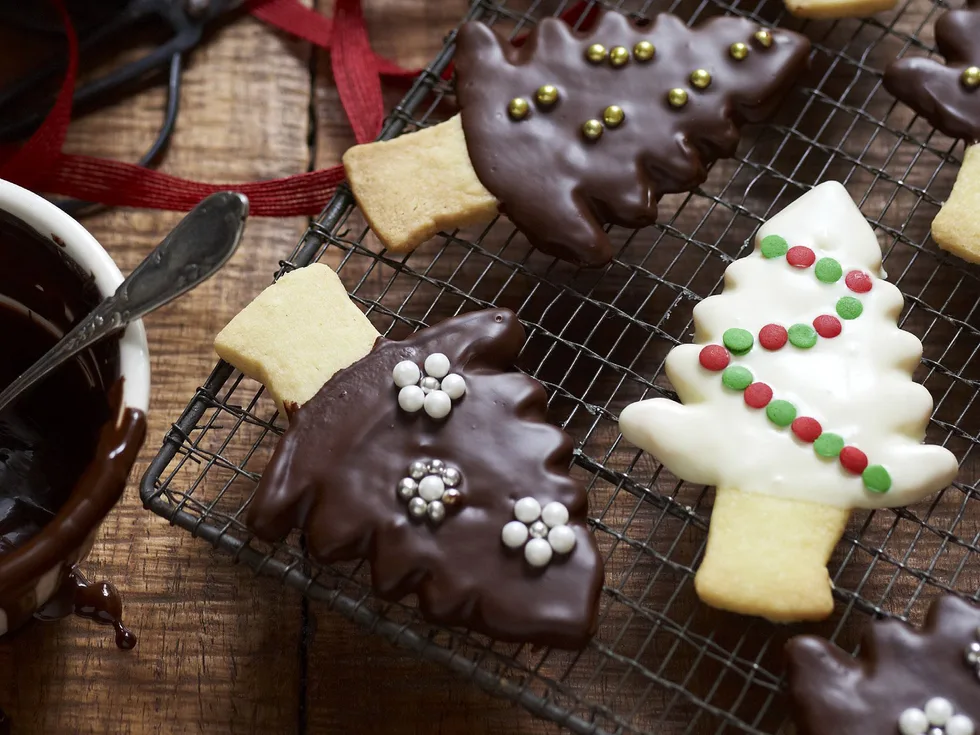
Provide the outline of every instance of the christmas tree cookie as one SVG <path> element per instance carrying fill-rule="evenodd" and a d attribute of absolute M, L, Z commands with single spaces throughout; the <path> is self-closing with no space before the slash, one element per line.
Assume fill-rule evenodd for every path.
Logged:
<path fill-rule="evenodd" d="M 373 587 L 385 598 L 396 600 L 415 593 L 422 613 L 431 622 L 464 627 L 504 640 L 572 648 L 584 647 L 596 629 L 604 566 L 586 522 L 587 498 L 584 486 L 569 476 L 573 445 L 569 435 L 546 422 L 547 396 L 541 384 L 513 368 L 526 336 L 516 316 L 506 309 L 489 309 L 454 317 L 397 342 L 381 338 L 348 298 L 338 278 L 322 264 L 312 276 L 298 271 L 266 290 L 219 335 L 222 354 L 233 363 L 271 381 L 290 422 L 248 505 L 246 523 L 259 537 L 275 542 L 295 528 L 304 530 L 310 556 L 323 564 L 359 558 L 369 560 Z M 289 334 L 295 314 L 308 314 L 316 326 L 300 326 L 301 340 Z M 325 293 L 310 287 L 311 282 L 324 286 Z"/>
<path fill-rule="evenodd" d="M 935 32 L 938 51 L 947 59 L 945 64 L 926 58 L 898 59 L 887 68 L 884 80 L 885 87 L 947 136 L 964 140 L 967 146 L 964 160 L 950 197 L 933 222 L 932 235 L 940 247 L 970 262 L 980 262 L 980 0 L 968 0 L 966 8 L 946 12 L 937 22 Z"/>
<path fill-rule="evenodd" d="M 874 233 L 840 183 L 830 182 L 817 186 L 759 229 L 754 252 L 728 266 L 723 292 L 696 305 L 694 343 L 671 349 L 664 368 L 682 403 L 657 398 L 626 406 L 620 418 L 621 433 L 686 481 L 718 487 L 706 551 L 695 581 L 699 597 L 712 606 L 781 621 L 825 618 L 833 609 L 827 561 L 845 526 L 850 509 L 906 505 L 948 485 L 957 473 L 957 459 L 945 448 L 922 444 L 933 403 L 928 390 L 910 379 L 921 357 L 921 342 L 896 324 L 904 302 L 897 288 L 881 278 L 881 252 Z"/>
<path fill-rule="evenodd" d="M 642 26 L 613 11 L 601 13 L 592 29 L 580 33 L 558 18 L 542 20 L 519 48 L 480 22 L 468 23 L 459 31 L 455 61 L 460 115 L 440 125 L 385 142 L 355 146 L 344 155 L 344 164 L 354 193 L 366 218 L 387 248 L 407 253 L 439 231 L 487 219 L 500 209 L 541 251 L 588 266 L 602 266 L 613 256 L 604 223 L 641 227 L 656 222 L 658 201 L 664 194 L 687 191 L 705 181 L 707 166 L 718 158 L 734 156 L 743 122 L 759 122 L 771 114 L 808 63 L 809 41 L 795 32 L 764 29 L 748 19 L 716 16 L 692 29 L 675 16 L 663 12 Z"/>
<path fill-rule="evenodd" d="M 824 639 L 812 636 L 797 636 L 787 644 L 789 691 L 799 735 L 975 735 L 980 732 L 980 609 L 951 595 L 933 603 L 921 632 L 895 620 L 873 622 L 866 633 L 857 660 Z"/>

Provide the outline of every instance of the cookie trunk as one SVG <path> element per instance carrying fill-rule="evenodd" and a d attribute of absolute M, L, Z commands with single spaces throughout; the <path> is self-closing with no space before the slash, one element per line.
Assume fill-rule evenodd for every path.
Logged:
<path fill-rule="evenodd" d="M 471 163 L 459 114 L 445 122 L 392 140 L 354 146 L 343 155 L 343 164 L 355 197 L 371 228 L 386 247 L 395 252 L 409 252 L 439 232 L 491 220 L 497 213 L 497 201 L 480 182 Z"/>
<path fill-rule="evenodd" d="M 950 196 L 934 220 L 932 226 L 932 236 L 941 248 L 969 262 L 976 263 L 980 262 L 980 218 L 977 213 L 980 209 L 980 143 L 967 146 L 963 163 Z"/>
<path fill-rule="evenodd" d="M 695 586 L 700 599 L 712 607 L 742 614 L 762 616 L 776 622 L 785 622 L 826 619 L 833 611 L 832 586 L 826 565 L 835 546 L 842 534 L 850 513 L 848 509 L 742 491 L 734 488 L 718 487 L 712 515 L 705 557 L 695 579 Z"/>

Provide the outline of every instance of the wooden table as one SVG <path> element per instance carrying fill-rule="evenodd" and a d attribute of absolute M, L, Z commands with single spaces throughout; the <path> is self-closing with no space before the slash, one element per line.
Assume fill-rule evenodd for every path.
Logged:
<path fill-rule="evenodd" d="M 12 716 L 15 733 L 201 732 L 214 733 L 427 733 L 552 732 L 556 729 L 502 700 L 493 699 L 440 667 L 410 658 L 331 613 L 306 606 L 299 595 L 230 563 L 229 558 L 142 509 L 136 486 L 164 433 L 213 366 L 212 336 L 266 284 L 307 225 L 303 218 L 250 220 L 242 249 L 219 277 L 146 320 L 154 367 L 148 438 L 124 500 L 108 520 L 86 567 L 90 577 L 114 580 L 126 598 L 126 621 L 140 636 L 139 646 L 132 652 L 117 651 L 108 632 L 79 619 L 35 626 L 0 642 L 0 707 Z M 177 132 L 160 168 L 193 179 L 232 182 L 272 178 L 336 164 L 353 139 L 339 103 L 326 55 L 246 17 L 218 30 L 192 58 L 186 73 Z M 368 0 L 364 3 L 374 49 L 409 66 L 423 65 L 441 46 L 443 36 L 465 12 L 467 0 Z M 135 161 L 157 131 L 164 102 L 164 91 L 157 87 L 74 123 L 67 150 Z M 121 210 L 90 217 L 85 223 L 127 273 L 181 218 L 177 213 Z M 385 95 L 389 107 L 396 103 L 404 89 L 392 88 Z M 330 15 L 333 2 L 318 0 L 318 9 Z M 7 68 L 21 63 L 10 57 Z"/>

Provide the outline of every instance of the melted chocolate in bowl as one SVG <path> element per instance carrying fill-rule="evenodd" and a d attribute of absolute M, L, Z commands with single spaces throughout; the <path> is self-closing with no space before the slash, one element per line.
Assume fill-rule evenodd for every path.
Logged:
<path fill-rule="evenodd" d="M 65 567 L 57 579 L 60 587 L 38 617 L 51 620 L 74 612 L 115 627 L 120 647 L 131 648 L 136 639 L 121 626 L 119 600 L 110 584 L 89 585 L 71 566 L 83 557 L 102 518 L 120 497 L 145 432 L 143 412 L 123 407 L 118 338 L 106 340 L 59 369 L 0 414 L 0 607 L 11 630 L 29 620 L 43 598 L 37 580 L 50 570 Z M 6 386 L 43 354 L 102 299 L 93 279 L 64 253 L 53 233 L 49 239 L 5 212 L 0 212 L 0 331 L 6 348 L 0 351 L 0 385 Z"/>

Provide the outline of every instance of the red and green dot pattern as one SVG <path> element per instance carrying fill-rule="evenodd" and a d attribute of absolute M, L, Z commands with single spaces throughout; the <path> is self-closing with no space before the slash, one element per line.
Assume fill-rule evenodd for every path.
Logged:
<path fill-rule="evenodd" d="M 876 493 L 889 492 L 892 482 L 889 473 L 880 465 L 871 465 L 866 454 L 858 448 L 847 445 L 843 436 L 825 431 L 817 419 L 798 415 L 798 410 L 791 402 L 774 398 L 773 389 L 765 383 L 756 381 L 749 368 L 731 364 L 732 356 L 744 356 L 754 348 L 756 339 L 748 330 L 732 327 L 724 332 L 721 345 L 714 344 L 703 347 L 699 355 L 699 362 L 707 371 L 720 372 L 723 385 L 730 390 L 742 392 L 745 405 L 753 409 L 764 409 L 768 420 L 777 428 L 789 428 L 799 441 L 812 445 L 815 455 L 830 460 L 836 459 L 844 471 L 854 475 L 860 475 L 867 490 Z M 816 317 L 811 324 L 798 323 L 787 327 L 774 323 L 767 324 L 760 329 L 757 337 L 759 346 L 768 351 L 778 351 L 788 343 L 800 349 L 809 349 L 815 346 L 819 338 L 833 339 L 842 333 L 844 322 L 858 318 L 863 312 L 862 302 L 853 296 L 842 296 L 835 303 L 835 314 L 824 314 Z M 855 294 L 868 293 L 874 285 L 871 276 L 859 270 L 851 270 L 846 275 L 839 261 L 829 257 L 817 258 L 812 249 L 802 246 L 792 246 L 780 235 L 769 235 L 761 241 L 761 253 L 765 259 L 784 257 L 790 266 L 799 269 L 813 268 L 815 277 L 824 284 L 836 284 L 843 276 L 846 287 Z"/>

